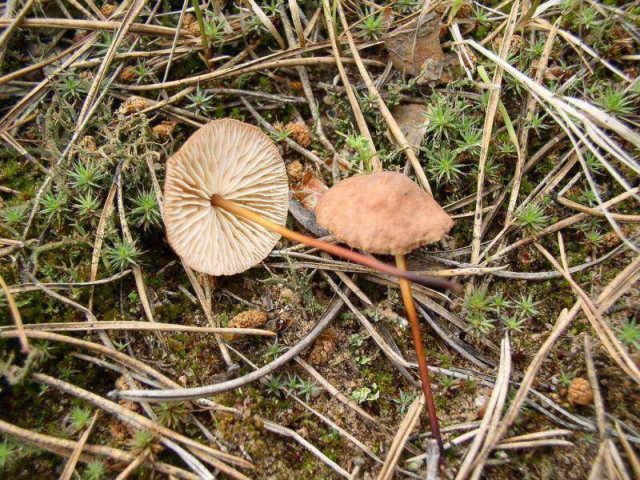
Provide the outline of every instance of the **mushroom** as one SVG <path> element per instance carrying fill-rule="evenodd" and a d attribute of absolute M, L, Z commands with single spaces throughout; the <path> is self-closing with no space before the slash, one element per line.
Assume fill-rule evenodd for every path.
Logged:
<path fill-rule="evenodd" d="M 320 200 L 315 210 L 317 223 L 334 234 L 338 240 L 350 246 L 375 254 L 394 254 L 397 267 L 402 270 L 406 270 L 405 254 L 421 246 L 438 241 L 450 230 L 454 223 L 450 216 L 442 209 L 432 197 L 403 174 L 396 172 L 382 172 L 373 174 L 350 177 L 331 188 Z M 442 450 L 442 441 L 430 384 L 430 380 L 415 307 L 412 296 L 410 281 L 400 277 L 400 289 L 411 328 L 433 436 Z M 439 287 L 459 290 L 459 284 L 442 279 L 432 282 Z"/>
<path fill-rule="evenodd" d="M 289 190 L 284 162 L 275 144 L 257 127 L 231 119 L 215 120 L 201 128 L 168 160 L 165 185 L 164 218 L 168 241 L 176 253 L 194 270 L 214 275 L 232 275 L 246 270 L 264 259 L 282 236 L 385 273 L 431 287 L 450 287 L 449 283 L 429 277 L 423 277 L 337 245 L 331 244 L 285 228 Z"/>

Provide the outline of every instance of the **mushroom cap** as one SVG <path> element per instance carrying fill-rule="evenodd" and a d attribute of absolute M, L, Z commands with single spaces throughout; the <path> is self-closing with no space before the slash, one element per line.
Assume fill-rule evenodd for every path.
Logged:
<path fill-rule="evenodd" d="M 406 176 L 398 172 L 383 172 L 381 173 L 354 176 L 340 182 L 329 190 L 320 200 L 315 210 L 317 223 L 334 234 L 337 240 L 355 248 L 377 254 L 405 254 L 421 246 L 438 241 L 450 230 L 454 223 L 450 216 L 440 207 L 434 199 Z"/>
<path fill-rule="evenodd" d="M 251 221 L 236 216 L 211 204 L 211 195 L 216 194 L 256 212 L 281 225 L 285 225 L 289 203 L 288 184 L 284 162 L 275 144 L 257 127 L 231 119 L 214 120 L 196 131 L 168 161 L 164 191 L 164 220 L 169 244 L 188 266 L 197 271 L 213 275 L 232 275 L 246 270 L 262 261 L 275 246 L 280 236 Z"/>

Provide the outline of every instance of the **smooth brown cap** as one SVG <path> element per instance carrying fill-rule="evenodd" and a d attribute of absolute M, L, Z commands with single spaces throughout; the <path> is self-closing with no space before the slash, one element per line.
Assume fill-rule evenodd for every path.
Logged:
<path fill-rule="evenodd" d="M 383 172 L 375 174 L 354 176 L 342 181 L 330 189 L 320 200 L 315 210 L 317 223 L 334 234 L 337 240 L 355 248 L 377 254 L 405 254 L 421 246 L 438 241 L 450 230 L 454 223 L 450 216 L 442 209 L 432 197 L 403 174 L 396 172 Z"/>
<path fill-rule="evenodd" d="M 277 243 L 280 236 L 250 221 L 237 217 L 222 209 L 212 206 L 210 200 L 213 194 L 218 194 L 264 216 L 281 225 L 285 225 L 288 208 L 288 184 L 284 162 L 275 144 L 257 127 L 231 119 L 212 121 L 194 133 L 168 161 L 164 191 L 164 219 L 168 242 L 187 265 L 197 271 L 213 275 L 232 275 L 246 270 L 262 261 Z"/>

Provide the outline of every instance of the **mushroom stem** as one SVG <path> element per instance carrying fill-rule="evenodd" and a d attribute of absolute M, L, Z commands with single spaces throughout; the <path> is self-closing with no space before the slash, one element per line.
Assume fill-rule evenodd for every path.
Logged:
<path fill-rule="evenodd" d="M 419 368 L 419 372 L 426 402 L 431 429 L 431 433 L 437 442 L 441 453 L 444 453 L 444 449 L 434 402 L 432 393 L 429 373 L 418 321 L 417 314 L 412 295 L 410 282 L 404 278 L 400 278 L 399 283 L 407 317 L 410 323 Z M 406 261 L 404 255 L 396 255 L 395 258 L 397 267 L 401 270 L 406 271 Z"/>
<path fill-rule="evenodd" d="M 459 291 L 461 287 L 458 283 L 444 279 L 432 277 L 422 276 L 400 269 L 388 264 L 337 245 L 331 244 L 309 236 L 291 230 L 270 220 L 265 217 L 219 195 L 214 193 L 211 198 L 211 204 L 243 218 L 253 221 L 267 229 L 291 240 L 300 243 L 322 250 L 330 254 L 342 257 L 355 263 L 375 269 L 381 272 L 431 288 L 450 289 L 454 291 Z"/>

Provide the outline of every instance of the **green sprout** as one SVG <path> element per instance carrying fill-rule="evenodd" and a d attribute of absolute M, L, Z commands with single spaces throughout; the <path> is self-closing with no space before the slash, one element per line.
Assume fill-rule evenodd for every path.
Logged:
<path fill-rule="evenodd" d="M 533 301 L 533 296 L 534 295 L 530 294 L 526 296 L 523 295 L 520 300 L 516 301 L 516 306 L 522 316 L 527 317 L 531 317 L 539 315 L 540 312 L 537 310 L 536 306 L 539 302 Z"/>
<path fill-rule="evenodd" d="M 434 152 L 431 152 L 428 156 L 428 164 L 427 169 L 432 176 L 435 177 L 437 183 L 455 183 L 463 172 L 457 162 L 457 153 L 444 147 Z"/>
<path fill-rule="evenodd" d="M 100 203 L 98 199 L 90 192 L 78 195 L 76 203 L 73 206 L 78 210 L 79 214 L 83 217 L 89 217 L 93 215 L 98 211 L 100 207 Z"/>
<path fill-rule="evenodd" d="M 378 400 L 380 393 L 377 384 L 373 383 L 371 387 L 365 386 L 355 390 L 352 392 L 351 397 L 360 404 L 369 402 L 373 402 Z"/>
<path fill-rule="evenodd" d="M 95 166 L 91 164 L 85 165 L 79 162 L 75 162 L 73 170 L 67 172 L 71 178 L 71 182 L 74 187 L 79 190 L 85 191 L 92 188 L 99 187 L 98 182 L 104 177 L 103 173 L 97 170 Z"/>
<path fill-rule="evenodd" d="M 12 227 L 19 225 L 26 219 L 26 215 L 28 207 L 28 204 L 20 204 L 15 206 L 9 207 L 4 209 L 2 213 L 3 218 L 6 224 Z"/>
<path fill-rule="evenodd" d="M 135 241 L 128 242 L 128 240 L 120 239 L 114 242 L 112 246 L 108 246 L 105 250 L 106 257 L 109 265 L 115 270 L 124 270 L 130 266 L 138 264 L 138 260 L 142 253 L 138 248 Z"/>
<path fill-rule="evenodd" d="M 78 407 L 74 407 L 70 414 L 70 425 L 73 431 L 76 432 L 83 430 L 88 427 L 91 421 L 92 413 L 90 409 Z"/>
<path fill-rule="evenodd" d="M 519 226 L 526 230 L 536 232 L 547 226 L 548 222 L 548 218 L 544 213 L 543 208 L 537 204 L 533 203 L 530 203 L 526 205 L 516 213 L 516 218 Z"/>
<path fill-rule="evenodd" d="M 134 207 L 131 212 L 133 218 L 137 226 L 142 226 L 145 231 L 152 227 L 156 227 L 160 226 L 162 220 L 159 207 L 155 193 L 152 191 L 141 191 L 133 201 Z"/>
<path fill-rule="evenodd" d="M 366 15 L 366 16 L 362 22 L 358 24 L 358 28 L 365 38 L 372 40 L 378 40 L 380 36 L 383 32 L 385 25 L 384 17 L 384 13 L 383 12 L 376 14 L 371 13 Z"/>
<path fill-rule="evenodd" d="M 214 98 L 214 94 L 207 94 L 204 90 L 203 92 L 198 84 L 195 93 L 187 95 L 187 99 L 188 99 L 192 102 L 186 106 L 187 108 L 192 110 L 197 113 L 201 113 L 205 115 L 209 113 L 212 107 L 212 102 Z"/>
<path fill-rule="evenodd" d="M 640 325 L 634 320 L 626 320 L 622 323 L 622 327 L 617 331 L 617 335 L 620 341 L 626 345 L 635 348 L 636 350 L 640 349 Z"/>
<path fill-rule="evenodd" d="M 53 219 L 55 217 L 60 223 L 63 213 L 67 211 L 66 206 L 68 198 L 64 193 L 60 192 L 56 195 L 48 191 L 41 199 L 41 207 L 42 205 L 41 213 L 47 216 L 49 220 Z"/>
<path fill-rule="evenodd" d="M 103 463 L 99 461 L 94 461 L 87 464 L 84 470 L 82 477 L 83 480 L 102 480 L 105 476 L 106 471 Z"/>
<path fill-rule="evenodd" d="M 601 93 L 599 98 L 597 99 L 597 103 L 605 110 L 613 115 L 624 116 L 631 115 L 635 110 L 634 103 L 632 97 L 623 91 L 615 89 L 611 86 L 607 86 Z"/>

